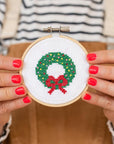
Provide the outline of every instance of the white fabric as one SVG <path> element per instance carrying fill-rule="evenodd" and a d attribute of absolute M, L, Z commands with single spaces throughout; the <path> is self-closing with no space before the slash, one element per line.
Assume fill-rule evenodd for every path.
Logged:
<path fill-rule="evenodd" d="M 56 64 L 58 63 L 54 63 L 51 65 L 49 65 L 47 72 L 48 75 L 51 75 L 55 77 L 56 79 L 57 77 L 58 79 L 59 75 L 64 75 L 65 71 L 65 70 L 62 65 Z M 55 69 L 56 67 L 56 71 L 55 73 Z"/>
<path fill-rule="evenodd" d="M 8 136 L 10 132 L 10 129 L 9 129 L 12 123 L 12 117 L 11 114 L 8 122 L 8 125 L 6 129 L 6 135 L 5 135 L 2 137 L 0 137 L 0 143 L 4 141 Z"/>
<path fill-rule="evenodd" d="M 88 71 L 89 65 L 86 60 L 86 55 L 84 51 L 80 48 L 80 46 L 70 40 L 69 40 L 65 38 L 61 38 L 57 36 L 53 36 L 52 38 L 49 38 L 39 42 L 40 43 L 37 43 L 29 50 L 24 59 L 24 66 L 22 71 L 23 79 L 24 77 L 24 82 L 27 88 L 32 95 L 33 96 L 37 99 L 47 104 L 56 104 L 54 105 L 60 104 L 64 104 L 73 100 L 80 95 L 81 92 L 85 89 L 88 77 L 89 77 Z M 48 92 L 50 89 L 44 86 L 38 79 L 36 74 L 35 73 L 35 67 L 37 66 L 38 62 L 41 58 L 43 56 L 49 53 L 50 52 L 59 52 L 63 53 L 67 55 L 71 58 L 74 63 L 76 67 L 76 74 L 72 82 L 69 86 L 65 87 L 65 91 L 66 90 L 68 91 L 64 94 L 59 90 L 54 90 L 54 92 L 50 95 Z M 54 67 L 54 71 L 51 71 L 51 75 L 53 72 L 53 77 L 57 71 L 57 67 Z M 48 68 L 48 72 L 49 74 L 49 70 Z"/>

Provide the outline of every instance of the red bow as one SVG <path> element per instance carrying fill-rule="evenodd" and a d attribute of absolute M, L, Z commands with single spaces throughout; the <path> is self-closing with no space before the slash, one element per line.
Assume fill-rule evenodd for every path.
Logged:
<path fill-rule="evenodd" d="M 47 80 L 46 81 L 46 85 L 49 87 L 51 87 L 51 91 L 50 89 L 48 92 L 50 95 L 56 88 L 57 85 L 59 89 L 60 90 L 65 94 L 67 91 L 61 87 L 68 85 L 66 84 L 68 84 L 68 82 L 66 78 L 64 78 L 64 75 L 60 75 L 56 80 L 53 76 L 49 76 Z M 62 81 L 62 82 L 61 83 L 61 81 Z M 54 83 L 51 83 L 52 82 Z"/>

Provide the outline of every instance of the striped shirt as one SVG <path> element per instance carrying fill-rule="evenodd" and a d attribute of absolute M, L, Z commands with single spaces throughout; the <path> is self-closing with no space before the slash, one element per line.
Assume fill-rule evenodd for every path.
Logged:
<path fill-rule="evenodd" d="M 47 35 L 47 32 L 44 32 L 43 29 L 50 26 L 54 27 L 65 26 L 69 26 L 71 31 L 65 34 L 80 41 L 96 41 L 105 42 L 107 41 L 107 37 L 103 35 L 104 20 L 105 14 L 103 2 L 103 0 L 51 0 L 22 0 L 20 15 L 20 17 L 18 25 L 17 32 L 14 38 L 12 40 L 11 38 L 5 39 L 5 43 L 7 44 L 11 44 L 25 42 L 30 42 L 35 40 L 40 37 Z M 3 21 L 6 8 L 5 0 L 0 0 L 0 29 L 1 31 L 2 23 Z"/>

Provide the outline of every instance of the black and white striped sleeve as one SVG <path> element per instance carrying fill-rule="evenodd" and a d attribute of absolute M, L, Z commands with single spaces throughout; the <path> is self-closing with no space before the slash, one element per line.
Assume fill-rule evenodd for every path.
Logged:
<path fill-rule="evenodd" d="M 3 128 L 3 132 L 1 136 L 0 134 L 0 144 L 4 143 L 2 142 L 5 141 L 8 136 L 10 132 L 10 127 L 12 123 L 12 116 L 10 116 L 9 121 L 5 124 Z"/>
<path fill-rule="evenodd" d="M 108 119 L 107 124 L 108 128 L 111 133 L 112 137 L 112 143 L 114 144 L 114 127 L 111 121 L 109 120 Z"/>

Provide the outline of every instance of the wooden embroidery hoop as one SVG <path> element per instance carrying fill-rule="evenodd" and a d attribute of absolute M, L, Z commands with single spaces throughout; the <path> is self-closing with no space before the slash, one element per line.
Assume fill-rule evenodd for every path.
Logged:
<path fill-rule="evenodd" d="M 43 30 L 46 31 L 51 32 L 51 34 L 40 38 L 36 40 L 31 44 L 30 44 L 23 54 L 22 59 L 24 62 L 24 59 L 29 50 L 37 43 L 41 41 L 46 39 L 51 38 L 53 37 L 52 32 L 55 31 L 59 31 L 59 37 L 67 39 L 71 41 L 72 41 L 80 46 L 85 53 L 85 54 L 89 54 L 88 53 L 84 47 L 76 40 L 70 37 L 66 36 L 60 34 L 61 31 L 66 32 L 70 31 L 69 30 L 69 29 L 68 27 L 64 27 L 56 28 L 49 27 Z M 87 91 L 88 87 L 87 83 L 86 86 L 82 92 L 81 92 L 79 96 L 78 96 L 72 100 L 68 102 L 61 104 L 49 104 L 41 101 L 34 97 L 29 91 L 28 89 L 27 91 L 28 95 L 34 100 L 39 103 L 46 106 L 51 107 L 61 107 L 69 105 L 75 102 L 80 99 L 83 94 Z M 22 70 L 21 70 L 19 72 L 22 76 Z M 23 84 L 25 84 L 24 81 Z"/>

